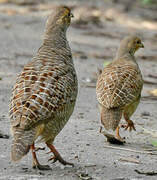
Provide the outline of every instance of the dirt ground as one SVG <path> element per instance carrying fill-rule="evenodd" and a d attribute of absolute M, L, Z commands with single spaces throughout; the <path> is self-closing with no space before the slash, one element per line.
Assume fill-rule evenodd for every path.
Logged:
<path fill-rule="evenodd" d="M 66 0 L 60 1 L 32 1 L 16 1 L 13 0 L 8 3 L 0 3 L 0 100 L 1 104 L 0 113 L 0 177 L 1 180 L 91 180 L 157 180 L 157 148 L 153 147 L 151 143 L 155 138 L 151 135 L 146 133 L 146 130 L 157 130 L 157 99 L 149 94 L 150 90 L 157 88 L 157 5 L 144 5 L 138 2 L 132 3 L 128 0 L 115 1 L 91 0 L 87 1 L 83 0 L 79 1 Z M 47 163 L 51 165 L 52 171 L 41 171 L 32 169 L 31 152 L 17 164 L 11 162 L 10 157 L 10 147 L 11 143 L 10 126 L 10 121 L 8 115 L 8 106 L 12 87 L 15 82 L 17 74 L 21 71 L 23 67 L 34 55 L 41 44 L 45 23 L 46 17 L 58 4 L 65 4 L 71 7 L 75 17 L 68 31 L 68 38 L 73 53 L 73 57 L 79 80 L 79 92 L 75 109 L 73 114 L 65 127 L 55 140 L 54 144 L 65 159 L 74 163 L 76 167 L 64 167 L 58 163 L 52 164 L 47 161 L 50 155 L 46 154 L 48 150 L 37 152 L 39 159 L 43 164 Z M 125 36 L 134 33 L 141 35 L 145 48 L 136 53 L 136 57 L 143 75 L 144 83 L 140 105 L 132 118 L 136 126 L 136 132 L 125 132 L 122 128 L 121 135 L 126 137 L 127 142 L 124 146 L 109 144 L 104 136 L 99 133 L 100 124 L 100 117 L 97 105 L 95 89 L 96 75 L 98 68 L 102 68 L 104 62 L 107 63 L 115 56 L 116 51 L 121 39 Z M 36 146 L 44 147 L 43 143 Z"/>

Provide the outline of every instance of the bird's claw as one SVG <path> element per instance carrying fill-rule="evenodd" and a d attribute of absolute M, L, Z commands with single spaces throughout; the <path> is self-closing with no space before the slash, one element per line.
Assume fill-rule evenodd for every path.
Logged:
<path fill-rule="evenodd" d="M 127 123 L 129 123 L 125 125 L 121 125 L 122 128 L 126 128 L 123 130 L 127 130 L 132 131 L 132 130 L 136 131 L 136 129 L 132 120 L 127 120 Z"/>
<path fill-rule="evenodd" d="M 50 151 L 45 154 L 48 154 L 53 153 Z"/>
<path fill-rule="evenodd" d="M 53 156 L 47 160 L 49 161 L 47 162 L 52 161 L 52 163 L 55 163 L 58 159 L 54 156 Z"/>
<path fill-rule="evenodd" d="M 48 165 L 34 164 L 33 167 L 33 169 L 46 170 L 52 170 Z"/>
<path fill-rule="evenodd" d="M 62 158 L 62 157 L 53 156 L 47 161 L 52 161 L 52 163 L 54 163 L 58 161 L 62 164 L 65 165 L 70 165 L 74 167 L 74 164 L 66 161 L 63 159 Z"/>
<path fill-rule="evenodd" d="M 119 134 L 118 137 L 116 134 L 115 138 L 119 141 L 123 143 L 125 143 L 125 137 L 122 138 Z"/>

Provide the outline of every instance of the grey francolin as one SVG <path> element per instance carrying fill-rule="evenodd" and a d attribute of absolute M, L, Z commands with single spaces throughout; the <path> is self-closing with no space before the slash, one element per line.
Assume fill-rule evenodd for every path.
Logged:
<path fill-rule="evenodd" d="M 125 129 L 135 130 L 134 123 L 129 119 L 135 111 L 139 103 L 141 95 L 141 91 L 143 86 L 143 82 L 141 72 L 137 63 L 134 56 L 135 52 L 140 48 L 143 48 L 144 46 L 139 38 L 135 36 L 129 36 L 123 39 L 118 50 L 117 55 L 113 62 L 108 65 L 104 68 L 102 72 L 99 76 L 97 81 L 96 90 L 97 97 L 99 104 L 101 116 L 101 122 L 106 130 L 116 130 L 116 134 L 115 138 L 122 142 L 123 140 L 119 134 L 119 123 L 123 115 L 127 123 Z"/>
<path fill-rule="evenodd" d="M 50 160 L 58 161 L 64 165 L 68 164 L 73 166 L 73 164 L 65 161 L 52 144 L 55 138 L 63 128 L 69 119 L 74 109 L 78 89 L 78 85 L 76 73 L 73 62 L 71 51 L 66 36 L 66 31 L 70 24 L 72 15 L 71 10 L 67 7 L 61 6 L 55 9 L 49 17 L 46 24 L 46 29 L 44 35 L 43 43 L 31 61 L 26 65 L 21 73 L 18 77 L 14 86 L 10 106 L 10 110 L 11 128 L 13 136 L 11 151 L 11 156 L 13 161 L 18 161 L 31 150 L 33 158 L 33 167 L 40 169 L 50 169 L 49 165 L 42 165 L 38 162 L 35 151 L 35 141 L 39 136 L 41 141 L 45 143 L 54 155 Z"/>

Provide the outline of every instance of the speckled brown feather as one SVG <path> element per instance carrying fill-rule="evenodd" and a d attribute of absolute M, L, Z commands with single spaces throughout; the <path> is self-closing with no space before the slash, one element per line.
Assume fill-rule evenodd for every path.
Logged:
<path fill-rule="evenodd" d="M 18 77 L 14 86 L 10 106 L 10 116 L 13 135 L 12 156 L 12 160 L 18 160 L 29 151 L 29 146 L 40 136 L 43 141 L 48 142 L 52 142 L 56 136 L 62 129 L 68 120 L 71 115 L 73 111 L 76 99 L 77 93 L 77 79 L 70 48 L 66 39 L 65 32 L 56 25 L 54 29 L 49 29 L 48 25 L 44 37 L 44 43 L 39 49 L 35 57 L 26 65 L 21 73 Z M 49 19 L 54 19 L 50 15 Z M 18 155 L 18 150 L 22 154 Z"/>
<path fill-rule="evenodd" d="M 141 90 L 142 86 L 141 86 L 143 82 L 141 80 L 142 76 L 137 65 L 127 61 L 124 59 L 120 59 L 117 61 L 113 62 L 103 70 L 102 74 L 99 76 L 97 84 L 97 97 L 100 104 L 107 108 L 114 108 L 121 107 L 125 106 L 129 104 L 135 99 L 137 98 L 137 94 L 142 91 Z"/>
<path fill-rule="evenodd" d="M 110 64 L 104 68 L 104 69 L 98 78 L 96 89 L 97 97 L 99 104 L 100 104 L 101 118 L 102 123 L 107 130 L 111 129 L 115 130 L 119 123 L 122 116 L 122 113 L 124 109 L 125 109 L 131 105 L 138 100 L 141 93 L 142 88 L 143 84 L 142 76 L 139 68 L 133 56 L 129 55 L 127 51 L 126 54 L 123 47 L 122 51 L 124 51 L 124 52 L 123 56 L 118 57 Z M 120 53 L 121 55 L 121 49 L 120 51 L 119 49 Z M 134 108 L 133 113 L 135 110 Z"/>
<path fill-rule="evenodd" d="M 16 84 L 13 89 L 13 94 L 10 111 L 11 119 L 12 124 L 18 124 L 19 122 L 21 128 L 25 129 L 29 129 L 34 125 L 41 121 L 41 117 L 44 119 L 52 116 L 52 114 L 59 110 L 58 108 L 62 109 L 68 101 L 71 103 L 75 102 L 75 95 L 72 93 L 76 91 L 76 86 L 70 86 L 76 84 L 76 75 L 73 69 L 72 65 L 67 66 L 67 64 L 63 61 L 55 60 L 52 53 L 53 61 L 51 58 L 46 60 L 42 59 L 38 60 L 34 60 L 26 66 L 21 74 L 18 78 Z M 21 118 L 18 119 L 14 116 L 19 116 L 17 115 L 20 114 Z"/>

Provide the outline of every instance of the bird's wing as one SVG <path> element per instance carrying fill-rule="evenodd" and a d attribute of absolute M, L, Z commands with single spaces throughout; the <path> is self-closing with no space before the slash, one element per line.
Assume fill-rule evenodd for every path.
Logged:
<path fill-rule="evenodd" d="M 120 63 L 114 63 L 110 64 L 106 67 L 104 69 L 102 73 L 99 77 L 97 82 L 97 86 L 96 90 L 97 94 L 97 98 L 100 104 L 101 104 L 107 108 L 112 108 L 123 107 L 135 100 L 140 94 L 142 89 L 143 83 L 142 77 L 139 69 L 137 65 L 138 64 L 135 64 L 123 61 L 120 61 Z"/>
<path fill-rule="evenodd" d="M 46 119 L 53 116 L 58 110 L 64 108 L 67 102 L 71 103 L 75 102 L 76 97 L 76 93 L 77 83 L 76 75 L 73 66 L 67 66 L 63 61 L 57 62 L 60 60 L 49 60 L 33 59 L 29 64 L 25 66 L 23 71 L 18 77 L 15 85 L 13 89 L 11 101 L 10 106 L 10 114 L 11 122 L 12 126 L 19 126 L 22 128 L 26 129 L 36 125 Z"/>

